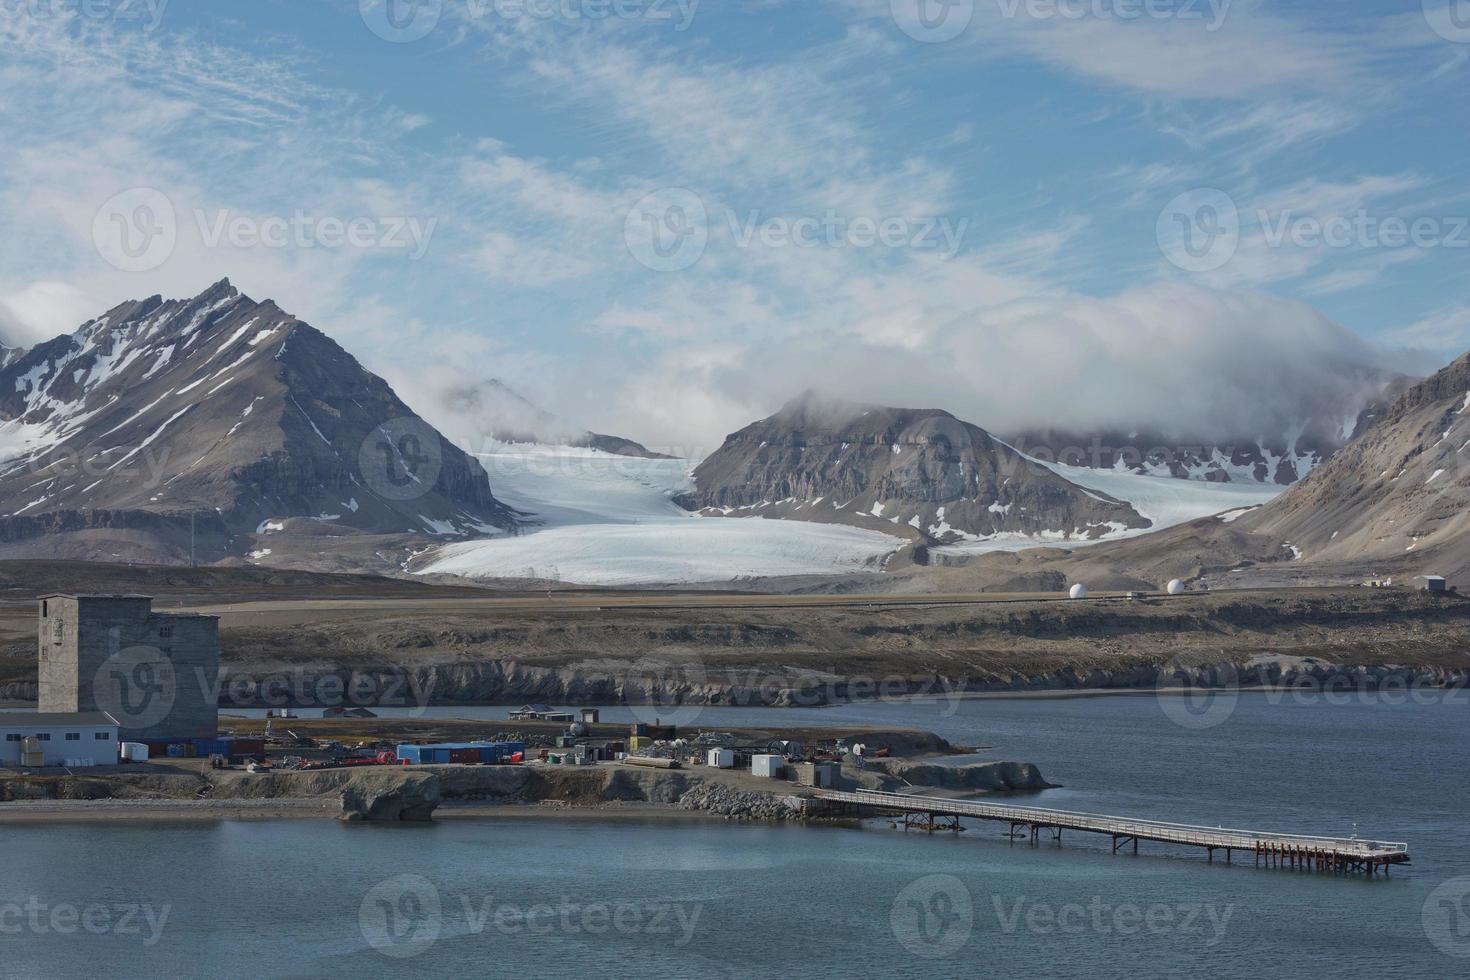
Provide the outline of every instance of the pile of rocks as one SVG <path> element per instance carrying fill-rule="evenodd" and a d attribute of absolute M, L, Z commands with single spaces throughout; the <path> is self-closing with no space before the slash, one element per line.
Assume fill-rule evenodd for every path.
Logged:
<path fill-rule="evenodd" d="M 704 811 L 723 815 L 729 818 L 778 821 L 804 819 L 804 813 L 792 798 L 739 790 L 719 783 L 705 783 L 693 787 L 680 798 L 678 805 L 681 809 Z"/>

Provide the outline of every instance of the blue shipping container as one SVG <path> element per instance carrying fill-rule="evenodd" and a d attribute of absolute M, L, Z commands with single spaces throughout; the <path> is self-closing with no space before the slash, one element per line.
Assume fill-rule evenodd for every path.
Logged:
<path fill-rule="evenodd" d="M 495 743 L 467 743 L 420 745 L 403 744 L 397 747 L 396 753 L 398 760 L 412 764 L 449 764 L 451 751 L 476 751 L 480 760 L 485 763 L 505 763 L 516 753 L 524 753 L 524 743 L 516 742 Z"/>

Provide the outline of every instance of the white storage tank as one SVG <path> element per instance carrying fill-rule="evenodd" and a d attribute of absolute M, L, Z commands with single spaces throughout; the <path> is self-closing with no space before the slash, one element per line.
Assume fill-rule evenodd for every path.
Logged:
<path fill-rule="evenodd" d="M 1069 593 L 1070 599 L 1085 599 L 1088 595 L 1088 588 L 1083 583 L 1076 583 L 1071 586 Z"/>
<path fill-rule="evenodd" d="M 713 748 L 708 751 L 707 764 L 711 767 L 722 769 L 733 769 L 735 765 L 735 755 L 732 749 L 724 748 Z"/>
<path fill-rule="evenodd" d="M 1185 590 L 1184 582 L 1180 579 L 1176 578 L 1168 582 L 1166 589 L 1167 595 L 1175 596 L 1183 594 Z"/>
<path fill-rule="evenodd" d="M 784 773 L 786 762 L 783 756 L 777 755 L 754 755 L 752 761 L 752 774 L 763 777 L 779 779 L 784 777 Z"/>

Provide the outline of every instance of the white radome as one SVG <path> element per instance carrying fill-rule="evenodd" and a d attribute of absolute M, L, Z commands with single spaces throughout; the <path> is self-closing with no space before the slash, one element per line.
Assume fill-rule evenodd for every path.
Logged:
<path fill-rule="evenodd" d="M 1180 579 L 1176 579 L 1170 580 L 1166 587 L 1166 591 L 1168 595 L 1175 596 L 1182 594 L 1185 590 L 1184 582 Z"/>
<path fill-rule="evenodd" d="M 1069 593 L 1070 599 L 1085 599 L 1089 593 L 1087 588 L 1084 584 L 1078 583 L 1071 586 Z"/>

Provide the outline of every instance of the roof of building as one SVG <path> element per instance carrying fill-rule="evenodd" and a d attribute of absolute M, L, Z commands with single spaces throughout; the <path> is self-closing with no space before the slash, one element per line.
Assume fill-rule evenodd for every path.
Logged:
<path fill-rule="evenodd" d="M 152 601 L 153 596 L 141 594 L 121 593 L 53 593 L 39 596 L 38 599 L 49 599 L 54 598 L 84 600 L 147 600 Z"/>
<path fill-rule="evenodd" d="M 39 712 L 31 713 L 21 712 L 0 714 L 0 728 L 34 727 L 91 726 L 118 726 L 117 720 L 107 712 Z"/>

